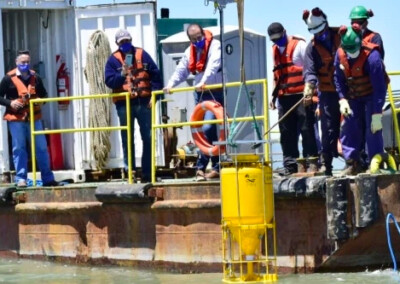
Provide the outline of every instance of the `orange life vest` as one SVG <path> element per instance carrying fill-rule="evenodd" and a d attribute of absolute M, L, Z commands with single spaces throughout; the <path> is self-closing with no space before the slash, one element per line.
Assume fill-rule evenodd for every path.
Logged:
<path fill-rule="evenodd" d="M 363 41 L 367 42 L 368 43 L 372 43 L 372 39 L 377 33 L 374 32 L 370 30 L 366 30 L 366 31 L 363 35 Z"/>
<path fill-rule="evenodd" d="M 188 70 L 194 75 L 198 73 L 200 73 L 204 71 L 206 67 L 206 63 L 209 50 L 213 36 L 211 32 L 204 29 L 205 45 L 201 52 L 199 60 L 197 60 L 197 52 L 195 44 L 191 44 L 190 49 L 190 54 Z"/>
<path fill-rule="evenodd" d="M 299 41 L 304 39 L 293 37 L 289 37 L 287 46 L 282 54 L 280 53 L 279 48 L 276 44 L 273 46 L 274 64 L 274 70 L 273 68 L 275 85 L 279 84 L 278 89 L 279 89 L 278 96 L 290 94 L 302 93 L 304 89 L 303 71 L 303 67 L 295 66 L 293 62 L 293 54 L 296 47 Z"/>
<path fill-rule="evenodd" d="M 341 48 L 338 49 L 338 55 L 340 63 L 344 68 L 343 72 L 347 80 L 347 84 L 349 88 L 349 97 L 352 98 L 356 97 L 369 95 L 373 93 L 373 88 L 370 80 L 369 75 L 364 73 L 364 65 L 368 58 L 368 57 L 373 50 L 377 50 L 379 49 L 378 45 L 370 43 L 363 42 L 360 50 L 360 54 L 356 60 L 351 68 L 350 67 L 345 51 Z"/>
<path fill-rule="evenodd" d="M 28 86 L 26 86 L 20 78 L 16 74 L 17 69 L 15 68 L 6 74 L 11 77 L 11 79 L 17 90 L 19 96 L 18 100 L 24 104 L 23 108 L 19 110 L 15 110 L 8 106 L 4 115 L 4 120 L 11 121 L 27 121 L 30 119 L 29 110 L 29 100 L 32 99 L 37 98 L 36 93 L 36 78 L 34 70 L 30 70 L 31 74 Z M 37 120 L 41 118 L 41 109 L 39 104 L 34 104 L 34 119 Z"/>
<path fill-rule="evenodd" d="M 151 87 L 150 76 L 145 65 L 142 61 L 143 49 L 141 48 L 135 48 L 135 60 L 132 65 L 129 69 L 130 75 L 129 73 L 122 87 L 123 88 L 113 89 L 113 93 L 128 92 L 131 94 L 131 98 L 142 97 L 147 97 L 151 96 Z M 122 65 L 125 64 L 125 54 L 118 50 L 113 53 L 114 56 Z M 126 99 L 123 97 L 116 97 L 118 98 L 113 98 L 113 102 Z"/>
<path fill-rule="evenodd" d="M 378 33 L 375 32 L 368 29 L 367 29 L 363 35 L 363 42 L 367 43 L 371 43 L 374 44 L 376 43 L 372 43 L 372 40 L 374 36 L 378 34 Z M 385 70 L 385 79 L 389 85 L 390 82 L 390 79 L 388 75 Z M 380 45 L 376 45 L 378 46 L 378 49 L 382 56 L 382 50 Z M 386 71 L 386 68 L 384 64 L 384 68 Z"/>
<path fill-rule="evenodd" d="M 336 52 L 340 45 L 341 39 L 340 41 L 340 36 L 338 33 L 338 28 L 330 28 L 331 39 L 333 39 L 332 44 L 332 50 L 328 50 L 319 42 L 312 39 L 312 44 L 316 49 L 322 60 L 322 64 L 321 68 L 317 71 L 318 83 L 318 87 L 319 91 L 324 92 L 337 92 L 333 81 L 334 75 L 334 59 Z"/>

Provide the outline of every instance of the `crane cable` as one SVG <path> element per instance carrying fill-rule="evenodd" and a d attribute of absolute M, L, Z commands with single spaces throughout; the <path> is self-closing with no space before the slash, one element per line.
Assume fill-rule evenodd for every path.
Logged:
<path fill-rule="evenodd" d="M 86 79 L 89 85 L 89 94 L 104 94 L 112 92 L 105 84 L 104 69 L 106 63 L 111 53 L 110 45 L 107 36 L 103 31 L 97 30 L 91 35 L 86 52 L 86 66 L 84 71 Z M 111 148 L 110 131 L 90 131 L 90 148 L 93 154 L 96 164 L 97 169 L 100 170 L 104 168 L 108 160 Z M 89 128 L 102 127 L 109 127 L 111 119 L 111 102 L 110 98 L 103 98 L 99 99 L 91 99 L 89 103 Z"/>
<path fill-rule="evenodd" d="M 243 89 L 245 90 L 251 114 L 253 119 L 252 122 L 252 128 L 256 131 L 257 139 L 262 141 L 261 133 L 257 122 L 255 116 L 254 109 L 254 105 L 249 93 L 246 83 L 245 69 L 244 60 L 244 0 L 237 0 L 237 6 L 239 26 L 240 44 L 240 79 L 241 83 L 238 96 L 236 102 L 232 123 L 229 128 L 228 144 L 232 147 L 237 147 L 236 143 L 233 141 L 236 134 L 238 130 L 238 123 L 236 119 L 239 107 L 241 94 Z M 260 143 L 255 143 L 251 148 L 254 149 L 262 145 Z"/>

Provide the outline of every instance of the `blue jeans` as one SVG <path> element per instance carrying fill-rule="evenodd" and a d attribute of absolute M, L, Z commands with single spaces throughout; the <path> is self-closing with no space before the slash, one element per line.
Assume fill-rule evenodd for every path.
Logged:
<path fill-rule="evenodd" d="M 200 151 L 199 157 L 197 161 L 196 168 L 199 170 L 205 171 L 210 159 L 212 164 L 212 169 L 219 172 L 219 156 L 211 156 L 206 155 Z M 196 92 L 194 93 L 195 97 L 195 101 L 196 105 L 200 102 L 208 100 L 214 100 L 218 102 L 223 105 L 223 95 L 222 91 L 219 92 L 213 91 L 211 96 L 210 92 L 206 92 L 202 95 Z M 202 128 L 204 134 L 208 142 L 212 144 L 212 142 L 218 140 L 218 132 L 216 124 L 204 124 Z M 214 114 L 210 111 L 206 111 L 205 115 L 203 120 L 212 120 L 216 118 Z"/>
<path fill-rule="evenodd" d="M 130 118 L 131 124 L 132 144 L 131 142 L 132 159 L 132 163 L 133 169 L 136 169 L 135 156 L 135 142 L 134 144 L 135 119 L 137 119 L 139 126 L 142 140 L 143 144 L 143 149 L 141 162 L 142 172 L 142 179 L 150 179 L 151 175 L 151 109 L 147 107 L 147 104 L 133 104 L 131 99 L 131 116 Z M 126 113 L 126 105 L 124 101 L 116 102 L 117 115 L 118 114 L 121 126 L 127 126 Z M 127 131 L 121 131 L 121 137 L 123 149 L 124 161 L 125 168 L 127 169 L 128 162 L 128 158 Z"/>
<path fill-rule="evenodd" d="M 11 134 L 12 140 L 12 147 L 14 166 L 16 171 L 15 182 L 27 179 L 28 153 L 27 150 L 27 140 L 30 148 L 31 139 L 30 122 L 10 121 L 8 123 L 8 128 Z M 35 135 L 36 151 L 36 158 L 41 174 L 41 178 L 44 184 L 54 181 L 54 175 L 50 168 L 50 162 L 45 135 Z M 35 120 L 35 131 L 42 130 L 44 129 L 40 120 Z"/>

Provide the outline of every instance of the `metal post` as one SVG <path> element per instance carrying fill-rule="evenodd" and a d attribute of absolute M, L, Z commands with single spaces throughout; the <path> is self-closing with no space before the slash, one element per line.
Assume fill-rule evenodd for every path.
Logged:
<path fill-rule="evenodd" d="M 220 17 L 220 31 L 221 53 L 221 64 L 222 84 L 223 96 L 224 100 L 223 105 L 223 117 L 224 123 L 223 121 L 225 136 L 225 141 L 227 141 L 228 135 L 228 127 L 226 110 L 227 106 L 227 90 L 225 82 L 225 59 L 224 52 L 225 54 L 224 43 L 224 14 L 223 9 L 225 8 L 225 4 L 218 4 L 219 13 Z M 227 148 L 226 146 L 225 156 L 229 155 L 228 154 Z"/>
<path fill-rule="evenodd" d="M 35 141 L 36 137 L 34 131 L 35 133 L 35 127 L 34 122 L 35 124 L 34 113 L 34 104 L 31 102 L 30 101 L 29 108 L 30 121 L 31 141 L 31 149 L 32 169 L 32 175 L 33 186 L 36 186 L 36 150 Z"/>
<path fill-rule="evenodd" d="M 156 117 L 155 102 L 156 104 L 156 95 L 153 90 L 151 98 L 151 126 L 152 124 L 151 131 L 151 182 L 155 184 L 156 178 L 156 149 L 156 145 L 155 141 L 156 137 L 156 128 L 153 126 L 157 124 L 155 119 Z M 160 123 L 161 125 L 161 120 Z"/>
<path fill-rule="evenodd" d="M 130 95 L 131 94 L 127 93 L 125 98 L 126 100 L 126 105 L 127 125 L 127 143 L 128 147 L 127 151 L 128 159 L 128 183 L 131 184 L 133 183 L 132 170 L 132 156 L 136 153 L 132 153 L 132 145 L 133 141 L 132 136 L 134 133 L 131 132 L 131 123 L 133 123 L 131 120 L 131 112 Z"/>

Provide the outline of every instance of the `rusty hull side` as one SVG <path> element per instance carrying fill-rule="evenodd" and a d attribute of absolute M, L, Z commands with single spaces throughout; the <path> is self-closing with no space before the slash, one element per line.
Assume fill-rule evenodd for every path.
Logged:
<path fill-rule="evenodd" d="M 0 222 L 0 248 L 3 253 L 13 251 L 20 256 L 53 259 L 78 263 L 109 263 L 123 265 L 131 265 L 184 272 L 222 272 L 221 230 L 220 191 L 219 182 L 165 185 L 153 187 L 151 191 L 155 201 L 147 203 L 131 203 L 109 204 L 97 202 L 94 196 L 94 188 L 77 188 L 41 189 L 27 192 L 27 202 L 14 206 L 0 207 L 0 218 L 6 221 Z M 321 197 L 283 197 L 278 194 L 275 201 L 276 213 L 279 272 L 312 272 L 332 250 L 332 243 L 326 239 L 326 224 L 325 199 Z"/>

